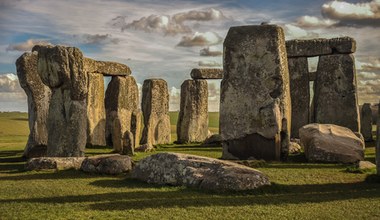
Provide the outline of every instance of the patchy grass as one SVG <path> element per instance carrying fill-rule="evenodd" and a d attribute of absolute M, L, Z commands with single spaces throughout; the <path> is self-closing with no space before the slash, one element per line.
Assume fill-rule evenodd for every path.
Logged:
<path fill-rule="evenodd" d="M 6 117 L 1 112 L 0 117 L 0 156 L 0 219 L 380 219 L 380 186 L 376 178 L 365 173 L 346 173 L 347 166 L 339 164 L 329 164 L 307 163 L 302 155 L 291 156 L 287 163 L 273 162 L 259 162 L 241 161 L 247 165 L 256 167 L 269 176 L 272 182 L 271 186 L 261 188 L 257 190 L 235 193 L 216 193 L 181 187 L 159 186 L 143 183 L 132 179 L 127 175 L 113 176 L 91 175 L 76 171 L 46 171 L 38 172 L 30 171 L 26 172 L 23 167 L 25 162 L 20 158 L 27 138 L 27 120 L 16 126 L 9 125 L 20 121 L 14 119 L 22 116 Z M 157 152 L 180 152 L 207 156 L 217 158 L 221 156 L 221 147 L 215 147 L 205 148 L 195 145 L 168 145 L 158 146 Z M 99 147 L 87 149 L 87 155 L 107 153 L 112 150 Z M 366 149 L 366 159 L 374 162 L 374 147 Z M 139 153 L 133 159 L 138 160 L 152 153 Z"/>

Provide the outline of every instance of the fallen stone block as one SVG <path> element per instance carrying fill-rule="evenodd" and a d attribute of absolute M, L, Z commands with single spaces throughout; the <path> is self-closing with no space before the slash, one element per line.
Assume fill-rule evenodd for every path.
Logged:
<path fill-rule="evenodd" d="M 96 156 L 88 157 L 84 160 L 80 169 L 85 172 L 91 173 L 104 174 L 115 175 L 124 173 L 129 172 L 132 168 L 133 164 L 132 160 L 129 156 L 116 154 L 110 154 L 108 155 L 100 155 Z"/>
<path fill-rule="evenodd" d="M 58 170 L 65 170 L 72 169 L 79 170 L 83 161 L 84 161 L 85 157 L 37 157 L 39 158 L 35 158 L 29 159 L 25 165 L 25 169 L 28 170 L 47 170 L 51 169 Z"/>

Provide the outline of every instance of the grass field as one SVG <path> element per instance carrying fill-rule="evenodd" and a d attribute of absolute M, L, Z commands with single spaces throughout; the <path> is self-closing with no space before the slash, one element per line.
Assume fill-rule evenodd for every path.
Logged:
<path fill-rule="evenodd" d="M 24 162 L 21 157 L 28 133 L 27 115 L 19 113 L 0 113 L 0 219 L 380 219 L 380 184 L 364 181 L 369 173 L 346 173 L 346 165 L 306 163 L 303 155 L 292 156 L 287 163 L 271 162 L 263 164 L 258 169 L 267 174 L 272 182 L 271 186 L 251 191 L 236 193 L 216 193 L 181 187 L 159 186 L 151 185 L 133 180 L 127 175 L 115 176 L 90 175 L 77 171 L 45 171 L 41 172 L 29 171 L 24 171 Z M 157 152 L 170 151 L 202 155 L 217 158 L 221 156 L 221 147 L 215 147 L 204 148 L 198 145 L 167 145 L 158 147 Z M 112 149 L 87 149 L 87 155 L 109 153 Z M 212 113 L 210 117 L 211 130 L 217 131 L 217 113 Z M 366 149 L 366 159 L 374 162 L 374 148 L 370 147 Z M 176 113 L 171 113 L 173 126 L 175 132 Z M 141 153 L 136 155 L 133 159 L 138 160 L 148 155 Z"/>

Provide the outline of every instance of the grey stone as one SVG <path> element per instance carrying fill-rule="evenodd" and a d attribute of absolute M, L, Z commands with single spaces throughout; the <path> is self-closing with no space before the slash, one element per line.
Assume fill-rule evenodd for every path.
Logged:
<path fill-rule="evenodd" d="M 208 88 L 206 80 L 187 80 L 182 83 L 181 88 L 181 96 L 180 109 L 177 124 L 177 143 L 203 142 L 207 138 L 208 134 Z"/>
<path fill-rule="evenodd" d="M 116 154 L 111 154 L 107 155 L 100 155 L 96 156 L 88 157 L 84 160 L 81 166 L 81 170 L 85 172 L 92 173 L 102 174 L 115 175 L 119 174 L 126 173 L 132 170 L 133 162 L 132 160 L 129 156 Z"/>
<path fill-rule="evenodd" d="M 301 128 L 299 132 L 302 146 L 304 147 L 305 155 L 308 161 L 313 162 L 342 163 L 354 163 L 359 161 L 364 160 L 364 142 L 353 133 L 350 129 L 343 127 L 335 125 L 329 124 L 309 124 Z"/>
<path fill-rule="evenodd" d="M 222 140 L 221 136 L 219 135 L 221 134 L 214 134 L 208 137 L 207 138 L 202 144 L 202 146 L 221 146 Z"/>
<path fill-rule="evenodd" d="M 192 69 L 191 74 L 190 73 L 192 79 L 222 79 L 223 77 L 223 69 L 211 68 L 204 68 L 200 69 L 196 68 L 194 69 Z"/>
<path fill-rule="evenodd" d="M 88 86 L 87 75 L 84 71 L 83 66 L 83 56 L 79 48 L 58 46 L 34 46 L 33 51 L 38 51 L 38 71 L 43 83 L 49 87 L 52 91 L 51 100 L 49 104 L 49 111 L 47 119 L 48 140 L 47 147 L 47 156 L 54 157 L 80 157 L 84 155 L 84 148 L 86 144 L 87 134 L 87 100 Z"/>
<path fill-rule="evenodd" d="M 286 41 L 286 48 L 288 57 L 310 57 L 323 55 L 340 54 L 348 54 L 356 52 L 356 42 L 353 38 L 347 37 L 343 37 L 339 38 L 325 39 L 323 38 L 307 40 L 292 40 Z"/>
<path fill-rule="evenodd" d="M 128 131 L 126 131 L 123 138 L 123 153 L 124 155 L 128 155 L 133 156 L 134 154 L 134 144 L 135 144 L 134 140 L 134 136 L 132 132 Z"/>
<path fill-rule="evenodd" d="M 292 117 L 291 132 L 291 138 L 299 138 L 298 131 L 303 125 L 309 124 L 310 104 L 310 90 L 308 68 L 308 63 L 307 58 L 303 57 L 299 58 L 288 58 L 288 63 L 290 82 L 291 104 Z"/>
<path fill-rule="evenodd" d="M 106 146 L 105 135 L 106 115 L 105 111 L 104 98 L 104 76 L 96 73 L 88 73 L 88 87 L 87 110 L 87 119 L 88 123 L 87 134 L 87 145 L 92 146 Z"/>
<path fill-rule="evenodd" d="M 142 112 L 141 110 L 137 110 L 132 113 L 131 127 L 131 131 L 133 135 L 134 141 L 134 147 L 139 146 L 141 137 L 142 123 Z"/>
<path fill-rule="evenodd" d="M 23 88 L 27 96 L 28 106 L 28 119 L 30 132 L 23 156 L 29 158 L 46 156 L 48 136 L 47 127 L 47 118 L 49 110 L 49 104 L 51 97 L 51 91 L 48 86 L 44 85 L 38 73 L 37 67 L 38 57 L 38 53 L 34 52 L 32 53 L 28 52 L 19 57 L 16 62 L 17 73 L 21 87 Z"/>
<path fill-rule="evenodd" d="M 277 160 L 286 158 L 288 153 L 291 119 L 291 110 L 288 69 L 283 29 L 274 25 L 264 25 L 260 26 L 231 27 L 224 42 L 224 77 L 221 84 L 220 127 L 220 131 L 223 141 L 223 159 L 246 159 L 252 157 L 256 159 Z"/>
<path fill-rule="evenodd" d="M 171 130 L 169 112 L 169 96 L 168 89 L 166 81 L 159 79 L 149 79 L 144 81 L 143 85 L 142 94 L 142 109 L 144 121 L 144 126 L 140 144 L 156 145 L 157 144 L 166 144 L 170 143 L 171 139 Z"/>
<path fill-rule="evenodd" d="M 316 76 L 317 72 L 309 72 L 309 81 L 315 81 L 317 76 L 317 74 Z M 288 58 L 288 60 L 290 59 L 292 58 Z"/>
<path fill-rule="evenodd" d="M 51 169 L 58 170 L 65 170 L 72 169 L 79 170 L 83 161 L 86 157 L 36 157 L 38 158 L 33 158 L 28 160 L 25 165 L 25 169 L 28 170 L 47 170 Z"/>
<path fill-rule="evenodd" d="M 371 141 L 373 140 L 372 133 L 372 114 L 371 105 L 368 103 L 364 103 L 361 110 L 361 115 L 360 119 L 361 123 L 361 133 L 363 136 L 365 141 Z"/>
<path fill-rule="evenodd" d="M 268 177 L 259 171 L 239 164 L 210 158 L 185 154 L 173 153 L 160 153 L 148 157 L 141 160 L 132 171 L 132 177 L 150 183 L 165 185 L 184 186 L 217 191 L 236 191 L 256 189 L 257 188 L 266 185 L 270 185 Z"/>
<path fill-rule="evenodd" d="M 123 143 L 123 137 L 126 131 L 131 131 L 132 119 L 133 113 L 137 111 L 138 107 L 139 97 L 137 84 L 135 80 L 132 76 L 113 76 L 112 79 L 108 85 L 105 96 L 106 120 L 106 140 L 108 146 L 113 146 L 115 152 L 122 153 Z"/>
<path fill-rule="evenodd" d="M 97 73 L 106 76 L 127 76 L 131 74 L 131 70 L 130 69 L 127 65 L 114 62 L 104 61 L 98 61 L 88 58 L 84 58 L 84 68 L 85 68 L 87 72 Z"/>
<path fill-rule="evenodd" d="M 358 102 L 355 63 L 353 55 L 345 54 L 341 54 L 337 55 L 328 55 L 319 57 L 317 77 L 315 84 L 313 104 L 314 108 L 314 122 L 324 124 L 334 124 L 349 128 L 353 131 L 360 131 L 360 119 Z"/>

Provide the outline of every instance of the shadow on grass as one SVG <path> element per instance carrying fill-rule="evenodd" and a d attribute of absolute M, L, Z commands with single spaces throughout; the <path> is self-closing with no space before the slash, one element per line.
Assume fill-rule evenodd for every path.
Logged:
<path fill-rule="evenodd" d="M 11 120 L 22 121 L 28 121 L 28 118 L 11 118 Z"/>
<path fill-rule="evenodd" d="M 359 183 L 341 184 L 285 185 L 275 184 L 255 190 L 237 193 L 225 193 L 205 192 L 194 189 L 188 189 L 181 187 L 175 187 L 171 188 L 165 187 L 160 188 L 156 186 L 143 183 L 128 179 L 123 180 L 118 180 L 122 183 L 117 183 L 112 180 L 109 182 L 104 182 L 95 181 L 92 185 L 112 185 L 109 187 L 125 187 L 129 189 L 136 189 L 136 191 L 95 194 L 75 196 L 71 196 L 18 199 L 6 199 L 0 200 L 1 203 L 49 203 L 53 204 L 72 203 L 78 203 L 89 202 L 89 209 L 102 210 L 139 210 L 143 209 L 163 207 L 167 208 L 176 207 L 184 208 L 188 207 L 223 206 L 269 205 L 314 203 L 318 203 L 363 198 L 367 199 L 380 198 L 380 189 L 378 184 L 371 184 L 363 182 Z M 153 190 L 138 190 L 142 188 L 150 188 Z"/>
<path fill-rule="evenodd" d="M 7 176 L 0 177 L 0 181 L 5 180 L 16 180 L 14 181 L 23 180 L 47 180 L 68 179 L 87 179 L 91 178 L 108 177 L 103 175 L 89 174 L 80 171 L 74 170 L 63 170 L 59 171 L 51 170 L 39 171 L 35 171 L 25 172 L 23 166 L 21 170 L 22 174 L 21 175 L 17 175 Z"/>

